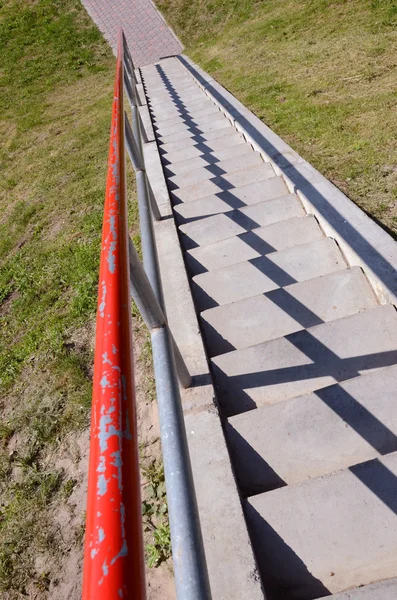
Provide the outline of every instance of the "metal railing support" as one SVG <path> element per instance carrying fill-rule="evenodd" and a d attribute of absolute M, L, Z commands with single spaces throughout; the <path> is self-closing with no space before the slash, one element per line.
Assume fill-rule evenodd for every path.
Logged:
<path fill-rule="evenodd" d="M 136 177 L 143 260 L 143 268 L 131 240 L 130 249 L 131 292 L 150 331 L 159 415 L 161 437 L 168 505 L 175 579 L 178 600 L 210 600 L 211 596 L 191 465 L 177 374 L 182 385 L 188 387 L 192 380 L 166 321 L 166 314 L 158 258 L 153 219 L 161 217 L 146 174 L 143 145 L 143 128 L 133 76 L 130 88 L 132 119 L 132 128 L 126 118 L 126 134 L 127 150 L 136 173 Z M 133 71 L 133 65 L 125 38 L 123 38 L 125 51 Z"/>
<path fill-rule="evenodd" d="M 141 170 L 146 171 L 143 158 L 140 154 L 139 149 L 136 142 L 127 116 L 125 116 L 125 124 L 126 146 L 134 171 Z M 161 220 L 161 215 L 151 186 L 148 177 L 146 177 L 148 189 L 150 206 L 154 218 L 157 222 Z"/>
<path fill-rule="evenodd" d="M 132 297 L 151 335 L 153 330 L 162 327 L 168 327 L 167 319 L 154 293 L 135 248 L 131 240 L 129 240 L 130 260 L 130 287 Z M 191 377 L 179 350 L 171 331 L 170 332 L 176 366 L 180 382 L 183 388 L 188 388 L 191 384 Z"/>
<path fill-rule="evenodd" d="M 129 239 L 130 271 L 130 287 L 132 296 L 150 332 L 151 337 L 157 399 L 158 403 L 162 450 L 166 484 L 174 569 L 178 600 L 210 600 L 209 583 L 197 506 L 180 394 L 173 354 L 177 347 L 167 324 L 165 316 L 155 296 L 132 241 Z"/>
<path fill-rule="evenodd" d="M 144 159 L 136 142 L 127 118 L 125 116 L 125 127 L 127 151 L 136 174 L 136 179 L 141 235 L 141 240 L 144 268 L 155 297 L 159 304 L 164 315 L 166 314 L 158 258 L 153 222 L 152 219 L 150 197 L 150 187 L 144 165 Z M 184 360 L 174 339 L 172 337 L 174 354 L 178 375 L 182 386 L 186 388 L 190 387 L 192 380 Z"/>
<path fill-rule="evenodd" d="M 173 358 L 171 335 L 167 327 L 163 327 L 153 331 L 151 336 L 161 435 L 161 439 L 170 525 L 176 592 L 178 600 L 211 600 L 211 596 L 207 569 L 189 453 L 179 390 Z"/>

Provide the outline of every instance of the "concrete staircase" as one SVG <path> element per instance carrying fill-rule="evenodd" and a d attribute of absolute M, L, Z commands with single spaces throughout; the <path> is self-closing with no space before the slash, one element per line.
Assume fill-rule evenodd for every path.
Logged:
<path fill-rule="evenodd" d="M 235 127 L 178 60 L 171 58 L 141 70 L 186 264 L 234 468 L 260 573 L 268 599 L 307 600 L 336 594 L 337 599 L 386 600 L 397 597 L 397 544 L 397 316 L 393 305 L 380 303 L 361 267 L 350 266 L 334 238 L 326 237 L 315 216 L 307 214 L 298 196 L 290 192 L 284 180 Z"/>

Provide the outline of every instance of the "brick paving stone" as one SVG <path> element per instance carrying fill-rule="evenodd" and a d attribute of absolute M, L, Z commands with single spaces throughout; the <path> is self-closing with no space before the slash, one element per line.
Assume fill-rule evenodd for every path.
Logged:
<path fill-rule="evenodd" d="M 167 25 L 151 0 L 81 0 L 88 13 L 110 44 L 115 53 L 117 49 L 117 38 L 119 27 L 123 27 L 124 31 L 135 66 L 139 67 L 157 62 L 160 58 L 180 54 L 184 48 L 176 36 Z"/>

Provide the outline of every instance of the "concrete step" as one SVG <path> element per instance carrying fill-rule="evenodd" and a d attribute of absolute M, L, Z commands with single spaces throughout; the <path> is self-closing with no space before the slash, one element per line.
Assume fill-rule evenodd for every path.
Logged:
<path fill-rule="evenodd" d="M 229 211 L 232 209 L 242 208 L 247 205 L 253 205 L 268 200 L 288 195 L 288 190 L 282 177 L 272 177 L 267 179 L 265 184 L 261 181 L 248 184 L 244 186 L 210 195 L 188 203 L 180 204 L 174 207 L 177 220 L 181 223 L 199 218 Z"/>
<path fill-rule="evenodd" d="M 186 81 L 179 84 L 177 90 L 172 82 L 171 84 L 165 83 L 163 89 L 158 89 L 157 91 L 151 90 L 148 102 L 154 106 L 158 105 L 162 107 L 169 103 L 189 100 L 192 98 L 199 98 L 206 97 L 206 94 L 196 85 L 191 81 Z"/>
<path fill-rule="evenodd" d="M 224 353 L 249 347 L 323 323 L 333 321 L 375 307 L 378 303 L 374 293 L 360 268 L 354 267 L 298 283 L 263 294 L 207 310 L 201 313 L 201 323 L 207 344 L 208 356 L 216 356 Z"/>
<path fill-rule="evenodd" d="M 188 137 L 177 141 L 164 143 L 166 142 L 160 141 L 160 153 L 168 152 L 181 151 L 192 146 L 200 145 L 201 148 L 205 148 L 207 149 L 214 145 L 212 142 L 218 140 L 218 141 L 215 145 L 216 148 L 221 148 L 225 147 L 218 139 L 222 139 L 225 137 L 236 133 L 235 127 L 230 126 L 221 128 L 214 131 L 210 131 L 203 134 L 198 134 L 192 137 Z M 211 141 L 211 145 L 207 143 Z"/>
<path fill-rule="evenodd" d="M 232 417 L 227 422 L 226 431 L 236 475 L 241 491 L 245 497 L 283 486 L 296 484 L 309 479 L 337 471 L 397 450 L 397 413 L 396 408 L 397 366 L 392 366 L 327 387 L 312 393 Z"/>
<path fill-rule="evenodd" d="M 232 157 L 214 164 L 208 164 L 204 167 L 199 168 L 192 171 L 169 177 L 170 187 L 182 188 L 188 186 L 216 177 L 225 177 L 234 172 L 256 166 L 265 164 L 261 156 L 258 152 L 251 152 L 242 156 Z M 274 172 L 272 169 L 272 173 L 274 176 Z"/>
<path fill-rule="evenodd" d="M 205 135 L 231 126 L 230 121 L 226 117 L 222 117 L 210 123 L 205 124 L 199 127 L 185 128 L 181 131 L 164 136 L 158 135 L 158 137 L 161 143 L 166 144 L 175 142 L 179 142 L 189 138 L 193 138 L 198 135 L 207 136 Z"/>
<path fill-rule="evenodd" d="M 349 590 L 335 595 L 324 597 L 318 600 L 395 600 L 397 597 L 397 578 L 385 580 L 376 583 Z"/>
<path fill-rule="evenodd" d="M 397 573 L 396 553 L 397 549 L 397 452 L 348 469 L 291 487 L 286 487 L 250 498 L 246 504 L 246 512 L 257 561 L 269 599 L 277 597 L 286 600 L 309 600 L 380 580 L 395 577 Z"/>
<path fill-rule="evenodd" d="M 220 151 L 225 151 L 230 148 L 241 145 L 244 141 L 242 134 L 237 132 L 234 128 L 230 127 L 225 135 L 225 133 L 219 138 L 197 143 L 179 150 L 173 150 L 169 147 L 170 145 L 160 147 L 160 152 L 162 156 L 163 165 L 173 165 L 176 163 L 197 157 L 199 157 Z"/>
<path fill-rule="evenodd" d="M 143 78 L 146 84 L 151 86 L 149 90 L 156 89 L 156 85 L 164 87 L 165 83 L 164 76 L 168 78 L 172 78 L 173 85 L 179 84 L 189 76 L 184 67 L 178 63 L 174 63 L 172 69 L 170 69 L 168 64 L 166 65 L 164 60 L 160 62 L 162 73 L 160 74 L 158 65 L 150 65 L 143 67 Z"/>
<path fill-rule="evenodd" d="M 187 84 L 180 88 L 175 92 L 171 89 L 165 88 L 152 92 L 148 101 L 152 107 L 160 106 L 162 107 L 173 103 L 177 104 L 193 98 L 201 98 L 203 93 L 195 84 Z"/>
<path fill-rule="evenodd" d="M 253 149 L 251 145 L 247 143 L 243 143 L 220 150 L 216 152 L 203 154 L 190 159 L 178 162 L 165 166 L 165 170 L 167 177 L 171 177 L 175 175 L 180 175 L 193 172 L 196 170 L 213 165 L 218 164 L 223 161 L 236 157 L 242 157 L 246 155 L 253 154 Z"/>
<path fill-rule="evenodd" d="M 186 116 L 185 118 L 179 118 L 177 122 L 165 125 L 159 125 L 155 124 L 156 133 L 162 137 L 166 136 L 183 131 L 187 131 L 193 128 L 201 128 L 211 123 L 221 120 L 222 118 L 226 118 L 220 111 L 216 111 L 199 118 L 194 118 Z"/>
<path fill-rule="evenodd" d="M 181 107 L 187 106 L 191 103 L 198 102 L 204 98 L 205 98 L 205 94 L 200 90 L 193 90 L 185 95 L 184 95 L 179 98 L 174 99 L 170 96 L 164 96 L 150 97 L 148 103 L 155 112 L 157 107 L 162 109 L 162 110 L 176 106 Z"/>
<path fill-rule="evenodd" d="M 289 195 L 242 208 L 204 218 L 190 222 L 179 227 L 181 234 L 181 242 L 185 249 L 189 249 L 218 241 L 253 230 L 259 227 L 268 225 L 294 217 L 304 217 L 305 213 L 302 205 L 297 197 L 293 195 Z"/>
<path fill-rule="evenodd" d="M 167 119 L 185 114 L 190 114 L 198 110 L 203 110 L 215 106 L 213 102 L 209 99 L 201 99 L 190 102 L 186 105 L 178 107 L 176 106 L 168 106 L 163 108 L 157 107 L 154 109 L 149 106 L 149 109 L 153 116 L 156 120 Z"/>
<path fill-rule="evenodd" d="M 176 95 L 180 97 L 201 91 L 195 82 L 191 79 L 184 79 L 178 81 L 177 91 L 173 83 L 171 85 L 173 86 L 166 87 L 165 83 L 161 86 L 151 87 L 150 92 L 150 96 L 149 101 L 159 99 L 168 99 L 172 98 Z"/>
<path fill-rule="evenodd" d="M 157 106 L 154 110 L 150 106 L 148 107 L 151 113 L 154 120 L 158 122 L 174 119 L 183 115 L 189 115 L 194 113 L 198 111 L 203 111 L 207 110 L 212 109 L 217 106 L 209 99 L 197 101 L 190 103 L 189 102 L 189 106 L 184 106 L 176 107 L 178 106 L 169 107 L 162 109 Z"/>
<path fill-rule="evenodd" d="M 261 164 L 253 166 L 237 171 L 213 177 L 212 179 L 202 181 L 180 188 L 172 190 L 171 195 L 175 202 L 190 202 L 209 195 L 219 193 L 222 191 L 231 191 L 235 188 L 259 181 L 263 181 L 275 176 L 274 170 L 271 164 L 262 162 Z"/>
<path fill-rule="evenodd" d="M 248 410 L 286 400 L 302 394 L 309 393 L 327 386 L 397 363 L 397 313 L 392 305 L 384 305 L 341 319 L 320 325 L 248 348 L 227 353 L 212 359 L 212 370 L 216 386 L 218 400 L 225 416 L 232 416 Z"/>
<path fill-rule="evenodd" d="M 275 252 L 313 241 L 325 236 L 313 216 L 308 215 L 304 217 L 297 217 L 282 221 L 263 227 L 258 228 L 252 231 L 190 250 L 185 254 L 185 259 L 190 272 L 193 275 L 222 268 L 242 262 L 250 260 Z"/>
<path fill-rule="evenodd" d="M 180 123 L 182 118 L 193 119 L 199 119 L 204 118 L 208 116 L 219 114 L 223 114 L 217 106 L 213 103 L 209 103 L 208 107 L 200 108 L 190 113 L 174 115 L 162 117 L 154 117 L 154 125 L 159 128 L 164 127 L 171 125 Z"/>
<path fill-rule="evenodd" d="M 155 70 L 151 73 L 149 68 L 145 66 L 144 80 L 146 88 L 149 88 L 150 94 L 160 90 L 164 90 L 165 86 L 165 80 L 163 76 L 161 76 L 155 66 L 154 68 Z M 187 82 L 192 80 L 187 74 L 183 68 L 181 69 L 175 70 L 166 74 L 165 77 L 172 79 L 172 86 L 178 86 L 183 85 Z"/>
<path fill-rule="evenodd" d="M 167 90 L 165 81 L 160 78 L 147 79 L 145 74 L 144 80 L 144 84 L 145 90 L 149 90 L 149 101 L 152 95 L 157 97 L 168 93 L 172 90 Z M 178 90 L 192 89 L 191 86 L 192 82 L 187 79 L 183 77 L 177 76 L 173 76 L 172 86 L 178 85 Z"/>
<path fill-rule="evenodd" d="M 192 279 L 192 289 L 195 298 L 196 306 L 199 312 L 209 308 L 234 302 L 271 291 L 289 284 L 315 278 L 347 267 L 346 263 L 335 241 L 330 238 L 322 238 L 309 243 L 297 246 L 250 260 L 198 275 Z"/>

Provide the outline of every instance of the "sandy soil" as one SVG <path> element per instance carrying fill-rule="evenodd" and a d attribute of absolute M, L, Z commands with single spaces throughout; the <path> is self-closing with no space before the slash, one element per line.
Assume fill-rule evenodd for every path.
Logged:
<path fill-rule="evenodd" d="M 81 600 L 82 561 L 83 557 L 82 534 L 76 544 L 76 531 L 82 530 L 86 500 L 88 464 L 89 434 L 88 429 L 77 439 L 68 439 L 68 447 L 63 448 L 56 460 L 57 466 L 62 467 L 68 475 L 77 481 L 72 493 L 63 507 L 58 507 L 54 516 L 54 520 L 61 529 L 65 544 L 61 551 L 62 555 L 44 560 L 47 571 L 53 571 L 56 564 L 58 569 L 58 576 L 56 580 L 56 585 L 51 584 L 49 592 L 43 595 L 32 592 L 31 598 L 37 600 L 44 598 L 54 600 Z M 148 399 L 145 389 L 145 381 L 148 375 L 147 369 L 139 359 L 144 341 L 141 334 L 135 340 L 135 368 L 137 393 L 138 427 L 140 442 L 146 444 L 145 455 L 147 461 L 161 458 L 161 448 L 159 440 L 159 430 L 156 401 Z M 172 568 L 172 561 L 168 560 L 156 568 L 146 569 L 147 587 L 147 600 L 174 600 L 175 596 Z M 148 542 L 150 534 L 145 534 Z"/>

